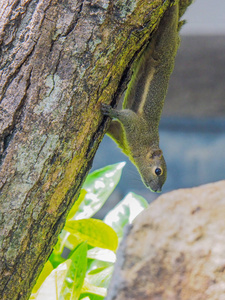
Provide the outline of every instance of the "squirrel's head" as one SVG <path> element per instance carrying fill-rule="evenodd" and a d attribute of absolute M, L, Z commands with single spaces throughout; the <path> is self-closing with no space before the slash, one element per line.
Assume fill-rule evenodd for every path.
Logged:
<path fill-rule="evenodd" d="M 151 149 L 144 158 L 144 159 L 141 164 L 137 162 L 137 165 L 144 183 L 151 191 L 156 192 L 161 192 L 162 187 L 166 180 L 167 176 L 167 169 L 164 157 L 161 149 Z"/>

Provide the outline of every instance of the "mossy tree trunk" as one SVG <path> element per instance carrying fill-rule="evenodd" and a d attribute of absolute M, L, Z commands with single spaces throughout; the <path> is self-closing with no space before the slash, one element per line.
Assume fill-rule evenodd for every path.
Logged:
<path fill-rule="evenodd" d="M 100 103 L 116 103 L 130 75 L 130 66 L 140 50 L 147 41 L 162 15 L 169 5 L 169 1 L 159 0 L 126 1 L 94 0 L 66 0 L 62 1 L 40 0 L 13 1 L 1 0 L 0 7 L 0 183 L 0 291 L 1 299 L 28 299 L 35 281 L 50 253 L 64 224 L 67 213 L 77 197 L 83 181 L 91 166 L 93 157 L 107 127 L 107 123 L 100 111 Z M 188 5 L 191 0 L 181 0 L 182 12 Z"/>

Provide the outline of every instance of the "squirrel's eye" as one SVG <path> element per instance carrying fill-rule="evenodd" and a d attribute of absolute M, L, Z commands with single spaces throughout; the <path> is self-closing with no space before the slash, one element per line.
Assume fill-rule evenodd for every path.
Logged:
<path fill-rule="evenodd" d="M 162 169 L 160 168 L 156 168 L 155 170 L 155 174 L 158 176 L 160 176 L 162 173 Z"/>

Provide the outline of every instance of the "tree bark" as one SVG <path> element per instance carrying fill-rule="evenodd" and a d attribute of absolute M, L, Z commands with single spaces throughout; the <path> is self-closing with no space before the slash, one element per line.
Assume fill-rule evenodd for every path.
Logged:
<path fill-rule="evenodd" d="M 0 7 L 0 183 L 0 299 L 28 299 L 35 281 L 50 253 L 64 224 L 66 216 L 78 195 L 82 184 L 91 166 L 94 155 L 107 127 L 107 122 L 100 112 L 101 103 L 116 103 L 123 91 L 130 76 L 130 67 L 145 43 L 149 40 L 151 34 L 169 4 L 169 1 L 159 0 L 126 1 L 94 0 L 66 0 L 62 1 L 46 0 L 1 0 Z M 181 0 L 181 14 L 192 0 Z"/>

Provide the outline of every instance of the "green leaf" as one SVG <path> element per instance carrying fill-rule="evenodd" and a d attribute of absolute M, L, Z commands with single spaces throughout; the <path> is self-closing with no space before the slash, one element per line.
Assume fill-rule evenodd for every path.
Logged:
<path fill-rule="evenodd" d="M 86 276 L 82 289 L 81 294 L 84 295 L 89 295 L 90 299 L 103 299 L 100 297 L 105 297 L 107 292 L 107 288 L 109 284 L 109 281 L 112 275 L 113 270 L 113 266 L 109 266 L 111 267 L 103 268 L 99 268 L 92 271 Z"/>
<path fill-rule="evenodd" d="M 89 174 L 83 186 L 83 187 L 87 192 L 84 199 L 80 205 L 78 210 L 73 219 L 79 220 L 80 219 L 90 218 L 92 216 L 100 209 L 111 194 L 115 188 L 119 181 L 121 176 L 122 170 L 126 162 L 122 162 L 116 164 L 110 165 L 98 170 L 94 171 L 93 173 Z"/>
<path fill-rule="evenodd" d="M 80 194 L 78 198 L 75 202 L 69 213 L 67 217 L 67 220 L 72 219 L 73 219 L 75 215 L 79 209 L 79 208 L 81 204 L 84 200 L 87 193 L 87 191 L 86 190 L 82 188 Z"/>
<path fill-rule="evenodd" d="M 82 286 L 84 281 L 87 265 L 87 244 L 85 243 L 81 243 L 76 249 L 70 258 L 71 262 L 72 261 L 65 277 L 62 288 L 60 294 L 59 300 L 75 300 L 79 299 L 80 294 Z"/>
<path fill-rule="evenodd" d="M 33 297 L 29 299 L 44 300 L 70 300 L 74 299 L 75 300 L 79 299 L 80 292 L 83 284 L 86 271 L 87 263 L 87 247 L 86 243 L 81 243 L 76 249 L 69 259 L 62 263 L 55 269 L 51 272 L 49 276 L 46 278 L 36 294 L 31 296 Z"/>
<path fill-rule="evenodd" d="M 53 251 L 50 256 L 49 259 L 49 260 L 53 266 L 54 269 L 61 263 L 65 261 L 65 259 L 61 256 L 64 249 L 65 244 L 67 239 L 67 235 L 69 235 L 68 231 L 62 230 L 61 234 L 58 237 L 58 239 L 56 245 L 54 247 Z"/>
<path fill-rule="evenodd" d="M 45 299 L 52 300 L 58 300 L 60 291 L 66 275 L 70 265 L 73 262 L 70 260 L 68 260 L 63 263 L 59 265 L 56 269 L 53 270 L 43 283 L 37 293 L 36 298 L 32 298 L 32 299 L 41 300 L 47 300 Z"/>
<path fill-rule="evenodd" d="M 64 229 L 78 237 L 84 241 L 87 241 L 88 244 L 94 247 L 106 248 L 107 249 L 115 251 L 117 249 L 118 243 L 118 238 L 116 232 L 109 226 L 102 221 L 97 219 L 82 219 L 84 220 L 68 221 L 67 221 L 65 226 Z"/>
<path fill-rule="evenodd" d="M 93 259 L 108 262 L 115 263 L 116 259 L 116 256 L 114 252 L 110 250 L 106 249 L 103 249 L 101 248 L 96 247 L 89 250 L 88 251 L 87 257 L 91 259 Z"/>
<path fill-rule="evenodd" d="M 65 261 L 65 258 L 62 257 L 61 254 L 56 253 L 58 252 L 53 251 L 50 256 L 49 259 L 49 260 L 52 265 L 54 269 L 58 267 L 58 265 L 59 265 Z"/>
<path fill-rule="evenodd" d="M 68 236 L 67 239 L 65 243 L 65 247 L 66 247 L 71 250 L 74 250 L 83 240 L 78 237 L 75 236 L 69 233 L 68 232 Z"/>
<path fill-rule="evenodd" d="M 146 208 L 148 207 L 148 204 L 146 200 L 142 197 L 134 193 L 130 193 L 125 196 L 125 197 L 120 203 L 105 216 L 104 221 L 107 224 L 113 228 L 117 234 L 119 238 L 122 238 L 123 234 L 123 229 L 125 225 L 129 224 L 133 223 L 132 222 L 138 214 Z"/>
<path fill-rule="evenodd" d="M 112 266 L 108 266 L 110 267 L 104 268 L 105 267 L 101 268 L 95 269 L 89 272 L 87 276 L 86 277 L 86 281 L 87 281 L 91 284 L 96 286 L 101 287 L 107 288 L 109 284 L 109 282 L 111 278 L 114 267 Z"/>
<path fill-rule="evenodd" d="M 50 273 L 52 272 L 53 268 L 52 263 L 51 265 L 50 261 L 47 261 L 45 264 L 43 269 L 38 278 L 38 280 L 37 280 L 35 285 L 32 291 L 32 293 L 30 297 L 30 300 L 36 299 L 36 298 L 38 295 L 38 291 L 41 286 Z"/>
<path fill-rule="evenodd" d="M 83 240 L 70 234 L 70 233 L 63 229 L 58 238 L 57 244 L 56 244 L 52 253 L 49 259 L 55 269 L 60 263 L 61 263 L 66 260 L 61 256 L 65 247 L 71 250 L 74 250 Z"/>
<path fill-rule="evenodd" d="M 104 297 L 106 296 L 107 290 L 106 288 L 96 286 L 92 284 L 85 280 L 83 285 L 81 293 L 84 294 L 94 294 Z"/>
<path fill-rule="evenodd" d="M 60 242 L 61 247 L 60 252 L 58 252 L 62 254 L 64 247 L 66 247 L 71 250 L 73 250 L 83 241 L 73 236 L 67 231 L 63 229 L 59 237 L 60 237 L 61 243 Z"/>
<path fill-rule="evenodd" d="M 105 298 L 105 297 L 97 295 L 98 294 L 85 293 L 83 294 L 82 294 L 79 300 L 104 300 Z"/>
<path fill-rule="evenodd" d="M 68 236 L 71 234 L 64 230 L 62 230 L 62 231 L 58 237 L 58 239 L 56 244 L 54 247 L 53 251 L 50 256 L 49 259 L 51 263 L 52 264 L 54 269 L 61 263 L 65 261 L 65 257 L 64 259 L 62 256 L 63 251 L 68 239 Z M 76 244 L 76 246 L 82 242 L 81 240 L 80 242 Z M 75 248 L 74 246 L 73 250 Z"/>

